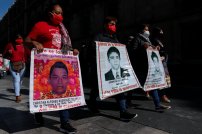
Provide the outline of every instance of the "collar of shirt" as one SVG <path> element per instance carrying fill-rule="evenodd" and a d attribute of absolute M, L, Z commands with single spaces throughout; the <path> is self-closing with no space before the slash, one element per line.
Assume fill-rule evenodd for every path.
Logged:
<path fill-rule="evenodd" d="M 117 71 L 120 78 L 121 76 L 120 68 L 116 70 L 112 69 L 112 72 L 115 79 L 116 79 Z"/>

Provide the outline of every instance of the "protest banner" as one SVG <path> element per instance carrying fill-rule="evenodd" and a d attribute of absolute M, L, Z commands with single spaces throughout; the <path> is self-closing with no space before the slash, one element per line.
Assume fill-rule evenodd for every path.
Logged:
<path fill-rule="evenodd" d="M 82 81 L 81 76 L 80 65 L 78 56 L 74 56 L 70 50 L 68 54 L 63 55 L 60 50 L 52 49 L 44 49 L 42 53 L 36 53 L 36 51 L 32 50 L 31 55 L 30 79 L 30 93 L 29 97 L 30 101 L 30 112 L 33 113 L 38 112 L 55 111 L 64 109 L 68 109 L 81 106 L 86 104 L 85 102 Z"/>
<path fill-rule="evenodd" d="M 146 91 L 157 89 L 162 89 L 166 87 L 167 87 L 167 85 L 165 73 L 164 69 L 159 53 L 159 51 L 151 48 L 149 48 L 145 51 L 147 51 L 148 61 L 148 72 L 147 76 L 146 81 L 143 88 L 145 92 Z"/>
<path fill-rule="evenodd" d="M 164 68 L 166 81 L 167 85 L 168 86 L 161 88 L 164 89 L 162 88 L 167 88 L 171 87 L 171 79 L 170 74 L 168 70 L 168 67 L 166 62 L 162 62 Z"/>
<path fill-rule="evenodd" d="M 99 95 L 101 100 L 105 99 L 111 96 L 135 89 L 140 87 L 140 86 L 139 82 L 131 65 L 127 51 L 125 45 L 118 43 L 100 42 L 96 42 L 97 65 L 98 82 L 99 88 Z"/>

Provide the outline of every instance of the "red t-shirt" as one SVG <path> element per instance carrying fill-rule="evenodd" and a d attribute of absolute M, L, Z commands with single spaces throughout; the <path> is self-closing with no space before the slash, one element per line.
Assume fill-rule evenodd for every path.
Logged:
<path fill-rule="evenodd" d="M 3 64 L 3 58 L 1 54 L 0 56 L 0 68 L 2 68 Z"/>
<path fill-rule="evenodd" d="M 31 32 L 29 33 L 28 37 L 35 41 L 39 42 L 39 43 L 43 44 L 44 49 L 45 48 L 49 48 L 60 49 L 61 47 L 61 35 L 60 31 L 59 26 L 53 26 L 49 24 L 48 23 L 48 22 L 41 21 L 41 22 L 36 23 L 34 27 L 33 27 Z"/>
<path fill-rule="evenodd" d="M 12 52 L 12 54 L 10 54 L 9 60 L 12 62 L 22 61 L 25 62 L 25 53 L 24 46 L 22 45 L 16 45 L 16 50 L 14 49 L 12 43 L 8 43 L 4 51 L 4 54 L 8 53 L 9 50 L 13 51 Z"/>

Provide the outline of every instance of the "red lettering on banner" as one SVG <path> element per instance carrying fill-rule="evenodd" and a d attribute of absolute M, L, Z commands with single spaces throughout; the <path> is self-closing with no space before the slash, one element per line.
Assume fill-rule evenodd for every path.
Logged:
<path fill-rule="evenodd" d="M 114 46 L 114 44 L 112 43 L 108 43 L 108 46 Z"/>
<path fill-rule="evenodd" d="M 124 91 L 130 89 L 136 88 L 138 85 L 136 83 L 135 85 L 131 85 L 123 88 Z"/>
<path fill-rule="evenodd" d="M 116 93 L 120 91 L 118 89 L 114 89 L 110 91 L 113 93 Z"/>
<path fill-rule="evenodd" d="M 165 84 L 158 84 L 160 85 L 155 84 L 147 86 L 145 87 L 148 88 L 155 88 L 165 86 L 167 84 L 163 83 Z"/>
<path fill-rule="evenodd" d="M 80 106 L 82 104 L 78 103 L 75 103 L 77 104 L 65 105 L 64 104 L 64 108 L 68 108 L 67 109 Z"/>
<path fill-rule="evenodd" d="M 122 44 L 116 43 L 114 44 L 112 45 L 114 46 L 125 46 Z"/>
<path fill-rule="evenodd" d="M 98 45 L 101 46 L 108 46 L 108 44 L 107 43 L 99 42 L 98 41 Z"/>
<path fill-rule="evenodd" d="M 48 111 L 47 110 L 46 108 L 40 108 L 38 112 Z"/>
<path fill-rule="evenodd" d="M 51 53 L 54 53 L 54 50 L 50 50 L 47 52 Z"/>

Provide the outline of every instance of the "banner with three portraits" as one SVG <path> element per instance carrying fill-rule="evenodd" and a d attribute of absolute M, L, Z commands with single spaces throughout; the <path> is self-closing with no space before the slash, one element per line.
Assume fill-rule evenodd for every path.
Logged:
<path fill-rule="evenodd" d="M 32 50 L 31 55 L 30 79 L 30 92 L 29 97 L 30 101 L 30 112 L 33 113 L 38 112 L 55 111 L 64 109 L 68 109 L 81 106 L 86 104 L 85 102 L 82 82 L 81 75 L 80 65 L 78 56 L 74 56 L 70 50 L 68 54 L 63 55 L 60 50 L 52 49 L 44 49 L 42 53 L 38 53 L 34 50 Z"/>

